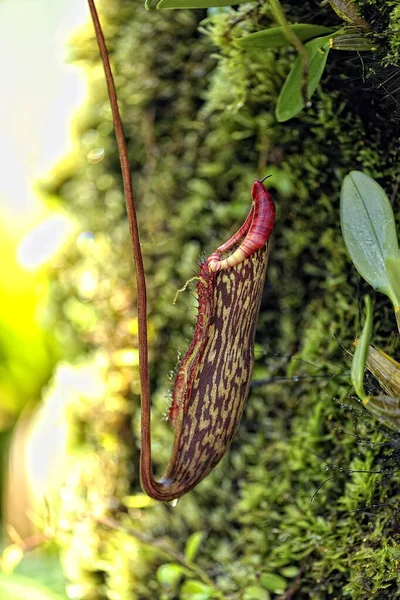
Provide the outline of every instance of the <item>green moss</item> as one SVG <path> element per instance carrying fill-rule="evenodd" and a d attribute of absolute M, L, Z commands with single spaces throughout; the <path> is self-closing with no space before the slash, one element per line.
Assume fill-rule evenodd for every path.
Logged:
<path fill-rule="evenodd" d="M 102 384 L 94 388 L 73 387 L 68 400 L 73 451 L 60 519 L 65 568 L 78 599 L 179 598 L 177 590 L 165 588 L 156 578 L 156 567 L 172 558 L 128 535 L 96 524 L 96 518 L 111 514 L 122 523 L 182 551 L 190 532 L 201 530 L 207 533 L 196 560 L 224 597 L 238 599 L 276 574 L 296 589 L 296 598 L 393 598 L 397 583 L 396 523 L 389 506 L 353 512 L 373 504 L 397 501 L 396 475 L 381 476 L 364 472 L 384 469 L 396 459 L 396 445 L 380 446 L 386 435 L 369 416 L 355 417 L 348 380 L 349 361 L 335 337 L 349 349 L 358 329 L 357 290 L 365 291 L 346 254 L 339 229 L 339 190 L 343 176 L 351 169 L 362 169 L 378 179 L 390 194 L 396 184 L 398 143 L 391 124 L 392 115 L 379 100 L 380 90 L 362 89 L 362 63 L 351 54 L 331 53 L 325 74 L 309 108 L 287 124 L 275 123 L 275 101 L 295 55 L 289 47 L 255 57 L 241 53 L 232 41 L 236 36 L 271 24 L 267 7 L 228 9 L 204 20 L 204 11 L 170 11 L 146 14 L 141 5 L 130 1 L 103 3 L 101 13 L 115 71 L 129 147 L 149 290 L 149 319 L 151 338 L 151 380 L 154 393 L 153 438 L 154 462 L 160 473 L 168 458 L 169 426 L 161 420 L 179 352 L 186 350 L 194 322 L 193 301 L 189 293 L 179 295 L 177 307 L 171 304 L 177 288 L 193 275 L 201 253 L 209 253 L 232 232 L 248 211 L 250 185 L 255 178 L 271 172 L 269 183 L 277 204 L 277 217 L 267 283 L 258 326 L 255 380 L 295 373 L 299 381 L 279 381 L 252 390 L 237 437 L 222 464 L 174 508 L 142 500 L 138 476 L 139 438 L 139 393 L 137 364 L 135 291 L 117 155 L 103 77 L 90 26 L 78 36 L 71 52 L 88 66 L 90 97 L 75 124 L 76 148 L 73 159 L 59 169 L 45 185 L 49 194 L 56 194 L 77 220 L 77 232 L 92 231 L 95 239 L 75 236 L 65 250 L 65 263 L 54 271 L 52 311 L 55 331 L 82 356 L 70 369 L 76 374 L 88 362 Z M 317 14 L 313 2 L 288 4 L 288 17 L 331 25 L 335 17 L 329 6 Z M 386 299 L 377 297 L 376 327 L 383 342 L 395 327 Z M 104 147 L 104 160 L 91 164 L 89 152 Z M 332 475 L 313 500 L 317 488 Z"/>

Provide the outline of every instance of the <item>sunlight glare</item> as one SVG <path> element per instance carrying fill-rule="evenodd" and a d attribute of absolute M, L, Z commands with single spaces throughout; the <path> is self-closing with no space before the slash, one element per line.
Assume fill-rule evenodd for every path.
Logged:
<path fill-rule="evenodd" d="M 72 222 L 64 215 L 58 213 L 54 213 L 25 235 L 17 248 L 17 261 L 19 265 L 28 270 L 33 270 L 47 263 L 59 250 L 68 238 L 73 228 Z"/>

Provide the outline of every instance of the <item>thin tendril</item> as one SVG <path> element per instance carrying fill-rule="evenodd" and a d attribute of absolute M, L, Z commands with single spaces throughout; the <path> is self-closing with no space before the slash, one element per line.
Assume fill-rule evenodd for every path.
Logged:
<path fill-rule="evenodd" d="M 125 199 L 128 217 L 132 250 L 136 271 L 138 318 L 139 373 L 140 374 L 142 415 L 142 452 L 141 459 L 145 464 L 146 471 L 151 475 L 151 471 L 150 394 L 150 388 L 148 372 L 147 312 L 147 303 L 146 284 L 137 221 L 129 160 L 122 121 L 120 115 L 117 96 L 106 44 L 94 0 L 87 0 L 94 26 L 97 41 L 106 79 L 120 161 Z"/>

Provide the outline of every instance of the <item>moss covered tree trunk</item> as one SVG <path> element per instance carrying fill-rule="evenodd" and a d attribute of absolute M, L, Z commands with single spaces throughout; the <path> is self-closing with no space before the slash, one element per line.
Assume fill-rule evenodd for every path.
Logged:
<path fill-rule="evenodd" d="M 277 123 L 274 113 L 277 97 L 296 54 L 290 47 L 247 55 L 234 46 L 234 38 L 273 24 L 268 4 L 236 9 L 146 12 L 140 1 L 114 0 L 100 5 L 127 134 L 148 281 L 152 387 L 154 391 L 154 458 L 160 474 L 168 459 L 171 430 L 163 418 L 178 355 L 186 350 L 194 322 L 194 301 L 189 293 L 180 295 L 177 306 L 171 304 L 177 288 L 193 275 L 201 256 L 210 252 L 232 232 L 248 210 L 251 181 L 266 174 L 277 205 L 277 221 L 257 335 L 254 383 L 239 431 L 227 456 L 209 477 L 174 507 L 149 501 L 141 492 L 138 476 L 140 408 L 133 271 L 118 159 L 104 80 L 91 26 L 80 33 L 72 45 L 73 58 L 86 63 L 90 95 L 76 122 L 76 150 L 47 183 L 47 193 L 56 194 L 76 221 L 76 233 L 65 250 L 64 265 L 54 270 L 52 304 L 55 331 L 70 354 L 71 365 L 60 365 L 47 396 L 69 389 L 66 399 L 71 430 L 71 468 L 62 496 L 59 538 L 73 597 L 85 600 L 113 600 L 196 598 L 266 599 L 270 598 L 395 598 L 398 585 L 397 510 L 397 438 L 355 406 L 348 377 L 351 343 L 359 331 L 359 300 L 368 288 L 354 270 L 345 251 L 339 227 L 339 192 L 342 179 L 351 169 L 364 170 L 380 182 L 398 207 L 399 151 L 396 86 L 399 82 L 395 35 L 399 20 L 397 2 L 358 2 L 380 51 L 361 55 L 351 52 L 330 52 L 325 73 L 309 107 L 287 123 Z M 334 25 L 342 23 L 329 5 L 291 0 L 284 5 L 289 21 Z M 396 329 L 389 302 L 377 294 L 375 340 L 382 346 Z M 205 535 L 194 561 L 160 551 L 160 541 L 174 552 L 193 551 L 195 531 Z M 103 520 L 112 518 L 121 529 L 106 527 Z M 186 562 L 184 572 L 165 564 Z M 332 475 L 316 496 L 317 488 Z"/>

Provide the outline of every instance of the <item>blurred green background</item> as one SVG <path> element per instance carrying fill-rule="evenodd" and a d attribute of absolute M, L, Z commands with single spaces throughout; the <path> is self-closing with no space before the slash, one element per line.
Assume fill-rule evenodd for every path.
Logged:
<path fill-rule="evenodd" d="M 85 97 L 85 84 L 80 70 L 66 62 L 67 40 L 78 25 L 87 20 L 86 4 L 80 1 L 20 0 L 16 2 L 5 0 L 0 5 L 0 56 L 2 75 L 2 90 L 0 98 L 0 152 L 2 165 L 0 183 L 0 382 L 0 424 L 2 520 L 3 547 L 10 542 L 9 533 L 16 539 L 30 537 L 36 529 L 35 518 L 37 497 L 33 491 L 44 486 L 55 466 L 48 458 L 57 442 L 47 426 L 43 428 L 41 442 L 31 454 L 32 430 L 43 387 L 49 379 L 55 364 L 63 355 L 63 348 L 53 335 L 46 307 L 48 295 L 48 269 L 62 263 L 61 247 L 75 226 L 55 202 L 44 203 L 36 183 L 64 156 L 72 151 L 71 132 L 71 116 Z M 0 597 L 19 600 L 23 598 L 42 599 L 63 597 L 64 583 L 57 557 L 53 551 L 31 553 L 12 575 L 2 574 L 0 578 Z M 41 580 L 47 585 L 41 589 Z M 5 572 L 10 568 L 3 564 Z"/>

